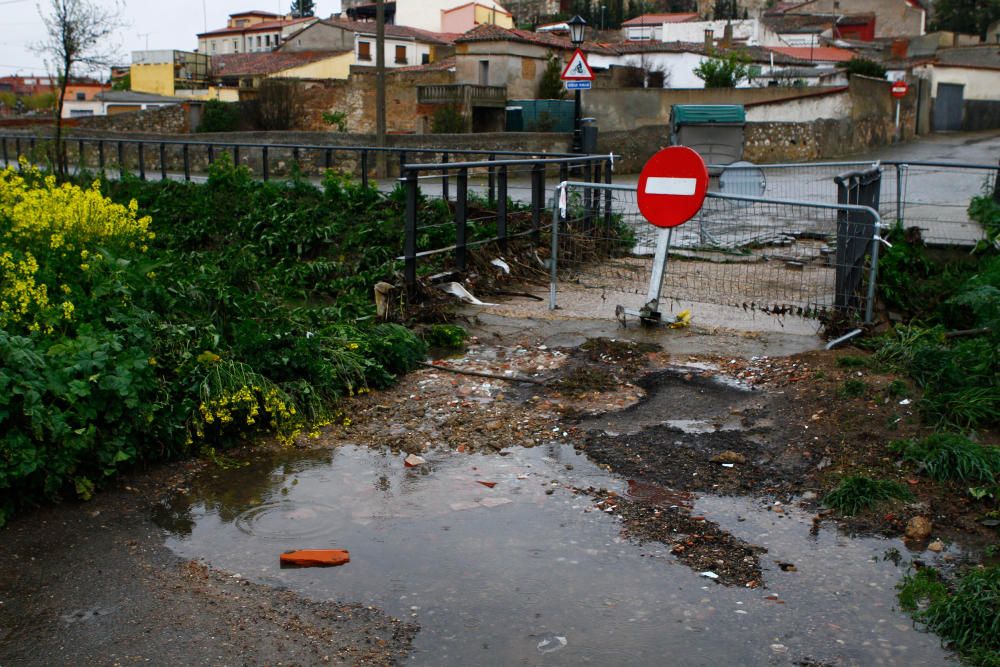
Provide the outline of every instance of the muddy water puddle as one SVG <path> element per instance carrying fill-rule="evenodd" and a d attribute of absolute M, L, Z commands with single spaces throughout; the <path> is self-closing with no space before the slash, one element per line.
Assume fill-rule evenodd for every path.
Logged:
<path fill-rule="evenodd" d="M 880 557 L 891 549 L 906 550 L 898 540 L 848 539 L 829 529 L 810 536 L 811 517 L 789 510 L 780 516 L 753 500 L 667 494 L 613 477 L 564 444 L 509 450 L 504 457 L 433 451 L 425 454 L 428 464 L 405 469 L 401 455 L 352 447 L 305 455 L 287 455 L 237 470 L 215 471 L 196 480 L 188 493 L 157 509 L 157 520 L 168 532 L 167 543 L 176 553 L 265 584 L 290 589 L 309 598 L 376 605 L 394 616 L 420 623 L 411 663 L 422 665 L 642 665 L 941 664 L 948 660 L 935 637 L 914 631 L 907 617 L 895 609 L 893 588 L 903 571 Z M 679 563 L 662 543 L 636 544 L 622 537 L 620 519 L 595 509 L 592 500 L 569 489 L 594 486 L 683 507 L 704 515 L 746 541 L 763 547 L 764 588 L 725 587 Z M 280 569 L 277 558 L 285 550 L 303 548 L 342 548 L 351 551 L 351 563 L 333 569 Z M 778 562 L 795 566 L 787 572 Z"/>

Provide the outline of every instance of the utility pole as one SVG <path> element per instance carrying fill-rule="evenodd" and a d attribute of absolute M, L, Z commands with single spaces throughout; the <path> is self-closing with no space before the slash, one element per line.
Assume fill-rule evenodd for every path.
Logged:
<path fill-rule="evenodd" d="M 376 139 L 376 147 L 381 150 L 376 151 L 376 178 L 385 179 L 387 175 L 385 149 L 386 143 L 386 90 L 385 67 L 385 17 L 384 0 L 377 0 L 376 5 Z"/>

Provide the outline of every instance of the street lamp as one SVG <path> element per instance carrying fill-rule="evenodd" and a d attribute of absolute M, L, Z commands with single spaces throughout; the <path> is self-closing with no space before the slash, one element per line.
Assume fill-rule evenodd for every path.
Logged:
<path fill-rule="evenodd" d="M 581 90 L 576 88 L 575 93 L 574 120 L 574 126 L 572 146 L 572 152 L 577 153 L 582 153 L 581 104 Z M 584 41 L 585 31 L 587 23 L 581 16 L 577 15 L 567 22 L 570 34 L 570 41 L 576 49 L 579 49 Z"/>

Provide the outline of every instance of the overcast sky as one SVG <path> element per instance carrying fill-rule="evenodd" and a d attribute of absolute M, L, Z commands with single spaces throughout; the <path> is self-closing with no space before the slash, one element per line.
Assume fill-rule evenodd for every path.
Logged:
<path fill-rule="evenodd" d="M 225 27 L 228 15 L 235 12 L 254 9 L 279 13 L 288 13 L 292 0 L 125 0 L 123 18 L 128 27 L 118 30 L 116 44 L 121 64 L 131 64 L 131 51 L 149 49 L 193 50 L 197 47 L 196 33 L 204 32 L 206 24 L 209 30 Z M 15 74 L 46 74 L 45 56 L 31 47 L 44 39 L 44 29 L 38 8 L 47 9 L 50 0 L 0 0 L 0 76 Z M 325 17 L 340 10 L 340 0 L 315 0 L 316 15 Z M 93 0 L 100 4 L 110 4 L 103 0 Z"/>

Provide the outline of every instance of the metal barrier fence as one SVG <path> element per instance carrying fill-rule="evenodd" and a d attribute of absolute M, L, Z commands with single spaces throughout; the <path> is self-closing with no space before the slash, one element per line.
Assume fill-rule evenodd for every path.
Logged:
<path fill-rule="evenodd" d="M 453 253 L 454 268 L 463 272 L 467 267 L 468 249 L 495 242 L 504 252 L 510 239 L 531 234 L 537 240 L 548 224 L 546 206 L 549 200 L 548 173 L 556 173 L 562 183 L 574 172 L 587 183 L 611 184 L 613 176 L 614 155 L 577 155 L 569 157 L 497 160 L 404 165 L 402 182 L 406 195 L 406 218 L 403 260 L 405 283 L 410 287 L 416 284 L 418 260 Z M 610 198 L 604 205 L 596 201 L 595 190 L 590 190 L 592 216 L 611 217 Z M 421 195 L 428 199 L 441 199 L 437 207 L 421 203 Z M 434 242 L 434 237 L 453 241 L 443 245 Z"/>
<path fill-rule="evenodd" d="M 647 223 L 638 210 L 635 186 L 596 185 L 591 183 L 566 182 L 557 188 L 551 240 L 551 309 L 556 307 L 558 298 L 589 300 L 596 294 L 605 302 L 610 298 L 621 298 L 617 314 L 630 313 L 645 319 L 658 319 L 661 298 L 681 304 L 696 303 L 720 304 L 768 314 L 816 317 L 833 310 L 863 314 L 867 322 L 872 318 L 881 218 L 875 209 L 859 204 L 797 201 L 710 192 L 698 217 L 679 227 L 663 231 Z M 596 199 L 610 202 L 610 216 L 599 215 L 589 204 Z M 849 277 L 865 270 L 867 280 L 853 283 Z M 863 251 L 849 256 L 843 249 L 860 245 Z"/>
<path fill-rule="evenodd" d="M 997 191 L 999 165 L 916 161 L 842 161 L 838 162 L 713 166 L 711 172 L 720 174 L 712 179 L 711 189 L 720 193 L 802 201 L 836 202 L 836 189 L 831 186 L 834 178 L 843 171 L 880 166 L 885 169 L 881 190 L 880 214 L 887 223 L 898 223 L 905 227 L 917 227 L 921 229 L 924 241 L 932 245 L 972 246 L 985 237 L 982 228 L 968 218 L 967 212 L 970 201 L 974 196 Z"/>
<path fill-rule="evenodd" d="M 386 155 L 388 172 L 403 176 L 405 165 L 425 162 L 439 164 L 462 161 L 570 157 L 575 154 L 519 151 L 353 146 L 310 144 L 283 144 L 186 140 L 129 139 L 73 136 L 66 139 L 67 157 L 71 168 L 78 171 L 129 173 L 143 179 L 162 179 L 191 180 L 208 173 L 208 167 L 224 154 L 229 155 L 234 164 L 245 166 L 261 179 L 268 180 L 273 176 L 286 176 L 296 169 L 305 176 L 318 176 L 330 168 L 359 178 L 363 185 L 368 186 L 379 154 Z M 7 165 L 15 164 L 19 156 L 26 156 L 35 163 L 43 163 L 52 140 L 47 137 L 23 134 L 0 135 L 0 160 Z"/>

